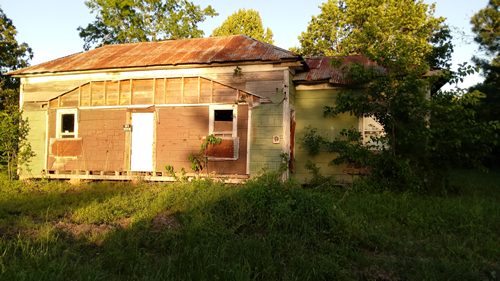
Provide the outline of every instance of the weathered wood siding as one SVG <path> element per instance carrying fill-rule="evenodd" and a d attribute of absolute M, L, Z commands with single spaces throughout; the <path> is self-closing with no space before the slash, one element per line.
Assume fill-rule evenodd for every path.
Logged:
<path fill-rule="evenodd" d="M 126 110 L 122 109 L 100 109 L 98 110 L 79 110 L 78 115 L 78 139 L 64 139 L 60 140 L 56 139 L 56 115 L 55 110 L 50 110 L 49 119 L 49 145 L 48 170 L 55 170 L 68 171 L 72 170 L 93 171 L 124 171 L 125 133 L 122 126 L 127 123 L 126 116 Z"/>
<path fill-rule="evenodd" d="M 40 176 L 45 167 L 46 148 L 47 116 L 47 109 L 42 109 L 40 104 L 34 104 L 29 106 L 25 106 L 23 113 L 23 118 L 27 119 L 30 129 L 26 140 L 30 143 L 32 151 L 36 154 L 31 158 L 29 163 L 20 170 L 20 177 L 23 178 L 25 177 Z"/>
<path fill-rule="evenodd" d="M 177 172 L 184 168 L 186 172 L 192 172 L 191 167 L 191 163 L 188 159 L 190 154 L 199 152 L 204 139 L 209 133 L 209 106 L 185 106 L 181 107 L 173 107 L 157 108 L 157 113 L 158 119 L 156 127 L 156 171 L 161 172 L 165 172 L 165 165 L 172 165 Z M 209 161 L 208 172 L 212 172 L 218 174 L 231 174 L 246 175 L 246 155 L 247 139 L 248 109 L 248 105 L 238 105 L 237 118 L 237 135 L 239 139 L 239 156 L 237 160 Z"/>
<path fill-rule="evenodd" d="M 342 129 L 354 128 L 358 128 L 358 119 L 350 114 L 342 114 L 333 118 L 325 118 L 323 114 L 325 105 L 334 105 L 339 90 L 333 89 L 329 90 L 297 90 L 295 93 L 295 112 L 296 116 L 295 149 L 295 172 L 294 177 L 303 182 L 311 178 L 311 173 L 305 168 L 306 162 L 311 161 L 317 165 L 320 169 L 321 174 L 326 175 L 336 175 L 340 177 L 345 177 L 343 166 L 332 166 L 328 164 L 334 158 L 334 154 L 322 152 L 318 155 L 314 156 L 309 155 L 306 149 L 301 145 L 300 141 L 303 137 L 308 126 L 317 129 L 317 132 L 327 139 L 332 139 L 336 137 Z"/>

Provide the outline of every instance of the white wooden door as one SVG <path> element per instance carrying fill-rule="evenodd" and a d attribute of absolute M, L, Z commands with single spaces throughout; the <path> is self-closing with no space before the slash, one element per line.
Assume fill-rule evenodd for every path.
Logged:
<path fill-rule="evenodd" d="M 131 153 L 131 171 L 138 171 L 149 172 L 153 170 L 153 147 L 154 113 L 132 113 L 132 130 Z"/>

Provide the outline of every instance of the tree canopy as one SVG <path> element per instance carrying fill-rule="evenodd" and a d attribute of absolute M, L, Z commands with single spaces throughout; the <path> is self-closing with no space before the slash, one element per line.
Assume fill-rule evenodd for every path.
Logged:
<path fill-rule="evenodd" d="M 356 132 L 350 131 L 344 132 L 334 141 L 324 139 L 313 130 L 306 133 L 303 140 L 312 140 L 324 150 L 337 153 L 332 163 L 348 163 L 355 166 L 368 166 L 376 183 L 386 187 L 393 186 L 402 189 L 423 189 L 445 187 L 448 169 L 457 164 L 476 164 L 491 151 L 491 144 L 494 137 L 494 126 L 477 120 L 475 112 L 482 96 L 479 92 L 466 93 L 455 91 L 430 94 L 431 85 L 438 77 L 429 70 L 434 67 L 449 67 L 452 49 L 450 31 L 444 24 L 444 18 L 434 16 L 434 5 L 425 4 L 422 0 L 328 0 L 321 7 L 321 14 L 312 18 L 307 30 L 299 38 L 301 45 L 300 51 L 306 55 L 341 55 L 362 54 L 378 64 L 377 68 L 354 64 L 340 65 L 346 76 L 358 86 L 341 90 L 334 105 L 325 105 L 325 116 L 332 116 L 347 112 L 359 117 L 373 116 L 383 127 L 386 134 L 376 138 L 378 153 L 372 153 L 360 140 Z M 458 75 L 471 73 L 471 68 L 464 68 Z"/>
<path fill-rule="evenodd" d="M 443 23 L 445 18 L 433 17 L 434 5 L 425 4 L 422 0 L 328 0 L 320 6 L 321 14 L 312 17 L 306 31 L 299 36 L 300 47 L 298 51 L 304 55 L 323 55 L 330 56 L 341 55 L 362 54 L 382 65 L 395 67 L 406 66 L 417 67 L 426 66 L 429 56 L 433 51 L 433 42 L 444 48 L 435 54 L 444 57 L 439 61 L 447 60 L 451 53 L 450 35 Z"/>
<path fill-rule="evenodd" d="M 27 66 L 29 61 L 33 55 L 31 48 L 25 43 L 19 43 L 16 39 L 17 30 L 12 22 L 0 7 L 0 172 L 5 168 L 10 178 L 13 178 L 16 170 L 19 164 L 26 163 L 33 154 L 30 145 L 25 141 L 29 130 L 28 121 L 22 118 L 22 114 L 19 110 L 19 80 L 4 75 L 5 72 Z"/>
<path fill-rule="evenodd" d="M 216 12 L 210 5 L 204 8 L 194 4 L 190 1 L 186 0 L 87 0 L 85 3 L 92 13 L 96 14 L 96 20 L 84 27 L 78 27 L 80 37 L 84 40 L 84 48 L 85 50 L 106 44 L 151 41 L 167 39 L 192 38 L 202 37 L 204 34 L 202 30 L 198 28 L 197 24 L 204 21 L 208 17 L 217 16 Z"/>
<path fill-rule="evenodd" d="M 480 50 L 484 50 L 484 57 L 479 53 L 473 57 L 473 60 L 482 71 L 484 77 L 484 81 L 472 87 L 469 91 L 478 91 L 484 94 L 485 96 L 480 105 L 478 116 L 483 120 L 489 122 L 500 122 L 500 58 L 499 54 L 500 48 L 500 0 L 490 0 L 486 7 L 477 12 L 471 19 L 472 30 L 475 34 L 475 41 L 480 45 Z M 493 163 L 500 164 L 500 145 L 498 143 L 490 157 Z"/>
<path fill-rule="evenodd" d="M 214 29 L 211 36 L 220 36 L 237 35 L 241 34 L 246 35 L 253 38 L 266 43 L 272 44 L 274 43 L 272 30 L 269 28 L 264 29 L 260 15 L 258 11 L 251 9 L 240 9 L 231 15 L 218 27 Z"/>
<path fill-rule="evenodd" d="M 19 43 L 16 39 L 17 31 L 11 20 L 6 15 L 0 7 L 0 80 L 4 83 L 3 87 L 16 88 L 17 90 L 18 84 L 17 80 L 9 78 L 3 75 L 6 72 L 19 68 L 28 66 L 28 61 L 32 58 L 33 54 L 31 48 L 25 43 Z"/>

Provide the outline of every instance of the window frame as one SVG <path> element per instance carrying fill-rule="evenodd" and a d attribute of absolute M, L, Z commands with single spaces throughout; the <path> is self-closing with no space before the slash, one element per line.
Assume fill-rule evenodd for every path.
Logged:
<path fill-rule="evenodd" d="M 209 135 L 211 135 L 218 136 L 215 134 L 222 134 L 223 136 L 220 138 L 227 139 L 228 137 L 229 136 L 225 136 L 224 132 L 218 132 L 214 131 L 215 121 L 215 111 L 218 110 L 232 110 L 233 112 L 232 128 L 231 137 L 233 139 L 237 137 L 237 106 L 235 105 L 210 105 L 209 108 Z"/>
<path fill-rule="evenodd" d="M 74 109 L 58 109 L 56 112 L 56 138 L 59 139 L 74 139 L 78 138 L 78 111 L 75 107 Z M 74 115 L 74 132 L 72 133 L 65 133 L 61 131 L 62 129 L 62 116 L 67 114 L 71 114 Z"/>
<path fill-rule="evenodd" d="M 238 160 L 239 156 L 239 139 L 237 135 L 238 131 L 237 130 L 238 106 L 230 104 L 209 105 L 209 135 L 213 135 L 222 139 L 223 140 L 231 140 L 233 144 L 233 157 L 220 157 L 208 156 L 208 160 L 216 161 Z M 225 132 L 220 132 L 214 131 L 215 121 L 215 110 L 232 110 L 233 112 L 232 129 L 231 136 Z"/>
<path fill-rule="evenodd" d="M 383 130 L 383 126 L 376 120 L 374 116 L 370 115 L 371 116 L 364 116 L 359 118 L 359 131 L 361 134 L 362 142 L 364 146 L 369 146 L 373 150 L 381 150 L 386 147 L 384 144 L 373 141 L 369 135 L 374 134 L 377 136 L 375 137 L 384 136 L 386 132 Z M 373 128 L 367 128 L 371 126 Z"/>

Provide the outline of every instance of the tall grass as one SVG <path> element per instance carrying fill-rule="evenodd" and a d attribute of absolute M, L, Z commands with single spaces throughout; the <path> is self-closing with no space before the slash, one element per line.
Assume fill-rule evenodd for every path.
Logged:
<path fill-rule="evenodd" d="M 0 280 L 494 280 L 500 271 L 498 259 L 500 246 L 500 207 L 498 193 L 500 174 L 479 175 L 475 171 L 468 177 L 461 173 L 457 177 L 462 193 L 448 197 L 374 191 L 360 184 L 351 188 L 326 187 L 305 189 L 294 183 L 281 184 L 272 174 L 236 187 L 209 181 L 169 184 L 91 183 L 74 186 L 64 182 L 35 182 L 27 183 L 2 181 L 0 189 Z M 475 184 L 474 177 L 482 180 Z"/>

